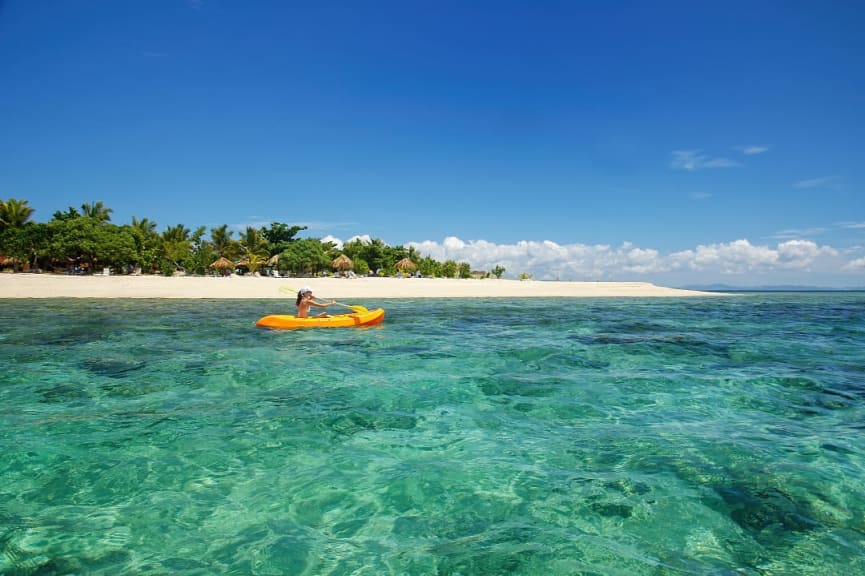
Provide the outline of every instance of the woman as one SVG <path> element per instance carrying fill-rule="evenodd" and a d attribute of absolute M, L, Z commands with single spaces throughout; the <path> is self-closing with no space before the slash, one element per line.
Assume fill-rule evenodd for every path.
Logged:
<path fill-rule="evenodd" d="M 311 306 L 322 308 L 326 308 L 336 303 L 333 300 L 328 303 L 320 303 L 315 300 L 311 288 L 307 287 L 303 287 L 298 291 L 296 300 L 297 314 L 297 318 L 305 318 L 309 317 L 309 310 Z M 314 317 L 324 318 L 329 317 L 329 313 L 324 312 Z"/>

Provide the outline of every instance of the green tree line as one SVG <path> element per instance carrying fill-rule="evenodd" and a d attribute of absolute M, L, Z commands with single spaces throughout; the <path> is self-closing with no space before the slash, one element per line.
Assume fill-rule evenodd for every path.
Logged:
<path fill-rule="evenodd" d="M 179 272 L 198 275 L 219 274 L 221 270 L 239 268 L 253 273 L 263 268 L 285 275 L 318 275 L 333 270 L 332 262 L 343 254 L 352 260 L 354 273 L 363 274 L 396 275 L 398 262 L 410 260 L 417 272 L 428 277 L 472 277 L 469 263 L 449 260 L 441 262 L 420 254 L 413 246 L 389 246 L 378 238 L 368 242 L 357 240 L 346 243 L 340 250 L 333 242 L 323 242 L 317 238 L 298 238 L 298 234 L 308 228 L 276 222 L 262 228 L 248 227 L 237 234 L 225 224 L 207 229 L 204 225 L 191 230 L 182 224 L 167 227 L 159 233 L 155 220 L 133 218 L 130 224 L 116 225 L 111 222 L 112 210 L 99 201 L 55 212 L 49 222 L 32 221 L 33 209 L 26 200 L 12 198 L 0 202 L 0 264 L 15 270 L 91 271 L 109 268 L 112 273 L 126 274 L 133 271 L 150 274 L 172 275 Z M 506 270 L 498 265 L 491 273 L 498 278 Z M 214 266 L 219 260 L 225 267 Z"/>

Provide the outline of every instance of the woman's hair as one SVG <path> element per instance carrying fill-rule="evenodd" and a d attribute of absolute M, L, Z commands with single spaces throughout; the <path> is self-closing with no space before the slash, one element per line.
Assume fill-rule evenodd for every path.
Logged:
<path fill-rule="evenodd" d="M 300 291 L 298 291 L 297 296 L 296 302 L 296 306 L 299 306 L 303 298 L 303 293 Z"/>

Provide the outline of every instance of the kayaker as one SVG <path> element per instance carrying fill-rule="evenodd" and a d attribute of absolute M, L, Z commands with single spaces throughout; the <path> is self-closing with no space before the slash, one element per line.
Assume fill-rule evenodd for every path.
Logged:
<path fill-rule="evenodd" d="M 311 306 L 313 307 L 326 308 L 336 303 L 332 299 L 330 302 L 324 303 L 317 302 L 314 297 L 311 288 L 307 287 L 303 287 L 298 291 L 296 300 L 297 314 L 297 318 L 305 318 L 309 317 L 309 310 Z M 324 312 L 313 317 L 324 318 L 329 317 L 329 313 Z"/>

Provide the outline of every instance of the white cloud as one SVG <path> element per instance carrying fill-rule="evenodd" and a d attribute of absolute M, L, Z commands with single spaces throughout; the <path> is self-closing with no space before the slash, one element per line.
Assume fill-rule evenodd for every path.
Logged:
<path fill-rule="evenodd" d="M 356 235 L 349 238 L 349 242 L 359 241 L 364 244 L 372 244 L 373 240 L 367 233 L 363 235 Z"/>
<path fill-rule="evenodd" d="M 693 192 L 689 195 L 691 199 L 696 200 L 704 200 L 708 199 L 712 197 L 712 194 L 707 192 L 703 192 L 697 191 L 699 192 Z"/>
<path fill-rule="evenodd" d="M 847 263 L 843 268 L 844 270 L 859 271 L 865 271 L 865 257 L 861 257 L 853 260 Z"/>
<path fill-rule="evenodd" d="M 833 258 L 839 255 L 836 249 L 828 246 L 820 246 L 810 240 L 789 240 L 772 247 L 765 245 L 753 245 L 745 238 L 727 243 L 698 246 L 690 263 L 695 270 L 702 270 L 714 268 L 724 274 L 741 274 L 757 271 L 763 272 L 807 268 L 820 258 Z"/>
<path fill-rule="evenodd" d="M 334 244 L 338 250 L 342 250 L 344 244 L 342 240 L 338 238 L 331 235 L 327 235 L 320 239 L 322 243 L 326 243 L 330 242 Z"/>
<path fill-rule="evenodd" d="M 779 264 L 784 267 L 801 268 L 807 267 L 822 257 L 835 257 L 839 254 L 837 250 L 829 246 L 820 246 L 813 241 L 805 240 L 791 240 L 777 245 L 777 250 L 779 257 Z"/>
<path fill-rule="evenodd" d="M 838 258 L 839 252 L 830 246 L 821 246 L 810 240 L 789 240 L 773 246 L 753 244 L 745 239 L 724 243 L 698 246 L 694 249 L 664 255 L 655 249 L 638 247 L 626 242 L 616 249 L 606 245 L 568 244 L 562 245 L 549 241 L 521 241 L 514 244 L 495 244 L 482 240 L 468 242 L 449 236 L 441 243 L 430 241 L 411 243 L 421 254 L 430 256 L 437 260 L 468 261 L 474 269 L 490 269 L 500 264 L 507 269 L 507 275 L 516 276 L 523 272 L 532 274 L 539 279 L 595 280 L 600 279 L 631 279 L 683 270 L 733 275 L 757 271 L 765 272 L 804 269 L 817 263 Z"/>
<path fill-rule="evenodd" d="M 824 176 L 826 177 L 821 177 L 803 180 L 798 181 L 794 183 L 794 187 L 800 189 L 837 189 L 840 184 L 840 179 L 835 176 Z"/>
<path fill-rule="evenodd" d="M 748 155 L 756 155 L 765 153 L 769 151 L 769 147 L 760 145 L 747 145 L 743 146 L 738 146 L 734 148 L 743 154 Z"/>
<path fill-rule="evenodd" d="M 820 235 L 827 232 L 827 228 L 817 227 L 812 228 L 800 229 L 788 229 L 782 230 L 774 234 L 772 237 L 778 239 L 800 239 L 804 237 L 811 237 Z"/>
<path fill-rule="evenodd" d="M 725 244 L 699 245 L 695 251 L 694 258 L 690 263 L 691 267 L 697 270 L 703 270 L 707 268 L 716 268 L 724 274 L 740 274 L 753 269 L 774 265 L 777 261 L 777 252 L 766 246 L 753 246 L 748 240 L 742 239 Z"/>
<path fill-rule="evenodd" d="M 835 248 L 809 240 L 793 239 L 770 245 L 753 244 L 747 239 L 698 246 L 694 248 L 666 254 L 652 248 L 642 247 L 626 242 L 617 247 L 600 244 L 561 244 L 551 241 L 524 240 L 511 244 L 498 244 L 483 240 L 464 240 L 451 235 L 440 242 L 430 240 L 406 243 L 421 254 L 442 261 L 468 262 L 473 270 L 491 270 L 497 266 L 506 268 L 505 277 L 514 278 L 525 272 L 540 280 L 571 280 L 578 281 L 611 280 L 630 281 L 645 280 L 670 285 L 719 282 L 747 285 L 776 282 L 819 283 L 812 278 L 848 278 L 865 270 L 865 258 L 854 259 L 861 251 L 843 255 Z M 354 236 L 352 240 L 359 239 L 369 241 L 369 236 Z M 335 237 L 326 237 L 328 241 L 339 242 Z"/>
<path fill-rule="evenodd" d="M 717 168 L 734 167 L 739 165 L 737 162 L 723 157 L 712 158 L 702 153 L 702 150 L 677 150 L 672 152 L 673 159 L 670 164 L 671 168 L 679 170 L 692 171 L 696 171 L 708 168 Z"/>

